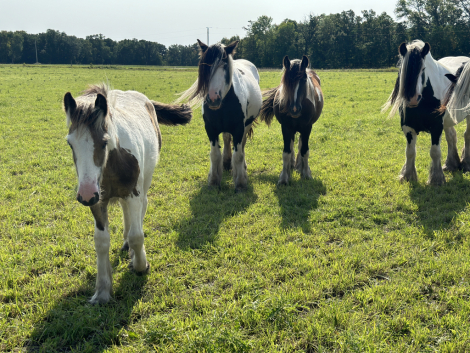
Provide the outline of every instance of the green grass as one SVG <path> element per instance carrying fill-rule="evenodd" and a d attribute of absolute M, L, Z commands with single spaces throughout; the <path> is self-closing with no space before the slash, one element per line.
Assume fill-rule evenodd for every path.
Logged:
<path fill-rule="evenodd" d="M 314 126 L 310 140 L 310 164 L 314 180 L 301 180 L 295 171 L 290 186 L 278 188 L 276 183 L 282 167 L 282 138 L 279 124 L 259 125 L 246 149 L 250 185 L 245 193 L 235 194 L 230 174 L 225 172 L 220 191 L 208 188 L 209 146 L 199 109 L 190 125 L 185 127 L 162 127 L 163 148 L 149 195 L 149 205 L 144 224 L 146 249 L 152 272 L 139 278 L 127 270 L 128 257 L 120 252 L 122 229 L 120 209 L 116 206 L 110 209 L 114 293 L 112 302 L 100 307 L 86 303 L 93 293 L 96 271 L 91 212 L 75 201 L 76 179 L 71 153 L 66 143 L 65 117 L 60 108 L 66 91 L 76 95 L 89 84 L 105 80 L 118 89 L 135 89 L 158 101 L 168 102 L 195 81 L 195 70 L 159 70 L 150 68 L 41 66 L 37 67 L 0 65 L 0 320 L 0 351 L 142 352 L 147 351 L 174 352 L 459 352 L 470 351 L 470 274 L 469 223 L 470 175 L 446 172 L 447 184 L 440 188 L 425 186 L 430 162 L 430 135 L 419 135 L 417 162 L 419 183 L 399 183 L 397 177 L 405 159 L 405 139 L 399 127 L 399 118 L 389 119 L 378 112 L 394 86 L 396 72 L 360 71 L 319 71 L 325 96 L 325 111 Z M 279 72 L 261 72 L 262 90 L 279 84 Z M 457 126 L 462 148 L 464 125 Z M 443 140 L 443 161 L 446 156 L 446 144 Z"/>

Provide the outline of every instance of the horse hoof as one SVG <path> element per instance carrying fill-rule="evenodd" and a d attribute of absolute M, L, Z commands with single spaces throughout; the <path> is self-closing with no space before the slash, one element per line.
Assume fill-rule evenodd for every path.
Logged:
<path fill-rule="evenodd" d="M 88 302 L 93 305 L 105 304 L 109 302 L 111 298 L 111 297 L 110 293 L 106 293 L 102 292 L 103 293 L 95 293 L 91 299 Z"/>
<path fill-rule="evenodd" d="M 239 186 L 235 187 L 235 193 L 241 193 L 246 191 L 247 189 L 247 187 L 245 186 Z"/>
<path fill-rule="evenodd" d="M 123 244 L 123 245 L 120 250 L 121 252 L 125 252 L 129 251 L 129 245 L 127 241 Z"/>
<path fill-rule="evenodd" d="M 148 274 L 150 271 L 150 265 L 147 261 L 146 264 L 146 268 L 142 271 L 137 271 L 134 269 L 133 262 L 130 262 L 128 266 L 130 270 L 130 271 L 134 272 L 137 276 L 140 276 Z"/>
<path fill-rule="evenodd" d="M 443 171 L 450 172 L 454 172 L 460 170 L 460 166 L 454 165 L 449 165 L 445 164 L 442 168 Z"/>

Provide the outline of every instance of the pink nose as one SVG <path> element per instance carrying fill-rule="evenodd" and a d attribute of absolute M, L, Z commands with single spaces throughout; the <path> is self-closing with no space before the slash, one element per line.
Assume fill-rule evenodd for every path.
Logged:
<path fill-rule="evenodd" d="M 213 91 L 211 92 L 209 92 L 209 97 L 212 102 L 213 102 L 221 97 L 219 95 L 217 92 Z"/>
<path fill-rule="evenodd" d="M 99 196 L 100 192 L 98 186 L 96 182 L 91 182 L 93 183 L 80 183 L 77 195 L 77 200 L 83 204 L 88 205 L 92 205 L 99 201 Z"/>
<path fill-rule="evenodd" d="M 414 106 L 418 104 L 421 98 L 421 95 L 417 94 L 415 96 L 410 99 L 410 105 Z"/>

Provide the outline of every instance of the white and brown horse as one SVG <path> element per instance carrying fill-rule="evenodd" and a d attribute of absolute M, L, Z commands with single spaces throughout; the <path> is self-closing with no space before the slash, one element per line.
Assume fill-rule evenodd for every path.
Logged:
<path fill-rule="evenodd" d="M 403 43 L 399 46 L 400 68 L 394 90 L 382 109 L 383 113 L 391 107 L 389 117 L 399 112 L 401 120 L 401 127 L 407 141 L 406 154 L 406 160 L 399 177 L 401 181 L 417 181 L 417 172 L 415 166 L 417 135 L 423 131 L 431 134 L 431 147 L 430 154 L 432 162 L 429 174 L 428 184 L 435 185 L 441 185 L 445 183 L 443 169 L 451 171 L 461 168 L 456 144 L 457 140 L 455 129 L 443 120 L 444 112 L 439 109 L 444 99 L 450 83 L 446 75 L 455 73 L 462 63 L 470 59 L 466 57 L 445 57 L 436 62 L 430 52 L 430 44 L 417 40 L 409 44 Z M 441 167 L 441 155 L 440 142 L 443 129 L 448 143 L 448 154 L 444 167 Z"/>
<path fill-rule="evenodd" d="M 124 244 L 122 250 L 130 250 L 131 262 L 129 267 L 139 274 L 147 272 L 149 267 L 144 246 L 143 220 L 147 207 L 147 194 L 161 149 L 161 136 L 158 123 L 169 125 L 188 124 L 193 114 L 188 106 L 174 106 L 151 101 L 144 95 L 135 91 L 110 90 L 105 84 L 91 86 L 75 100 L 69 92 L 65 94 L 63 103 L 69 130 L 66 140 L 72 149 L 74 162 L 78 179 L 77 201 L 90 208 L 95 220 L 94 242 L 97 255 L 97 267 L 96 290 L 90 303 L 105 303 L 110 300 L 112 285 L 112 272 L 109 258 L 110 238 L 107 208 L 110 201 L 115 199 L 119 200 L 123 212 L 124 228 Z"/>
<path fill-rule="evenodd" d="M 248 181 L 245 158 L 245 147 L 247 136 L 252 134 L 252 125 L 259 113 L 262 102 L 262 97 L 259 85 L 259 75 L 257 69 L 251 62 L 242 59 L 236 60 L 232 59 L 239 41 L 236 41 L 226 46 L 219 43 L 209 46 L 198 40 L 201 51 L 200 56 L 198 79 L 176 102 L 180 102 L 188 99 L 192 107 L 203 102 L 202 111 L 206 132 L 211 145 L 210 159 L 211 163 L 208 178 L 209 185 L 220 187 L 224 167 L 227 170 L 231 168 L 236 192 L 246 189 Z M 219 136 L 223 132 L 224 147 L 223 159 L 220 152 Z M 233 136 L 233 157 L 231 150 L 231 140 Z"/>
<path fill-rule="evenodd" d="M 308 56 L 303 56 L 302 60 L 296 59 L 291 61 L 286 55 L 283 60 L 283 74 L 280 85 L 264 94 L 265 99 L 260 113 L 260 120 L 270 125 L 274 114 L 281 125 L 284 143 L 283 156 L 283 168 L 278 181 L 278 185 L 287 185 L 291 175 L 291 169 L 296 168 L 303 178 L 312 179 L 311 172 L 308 162 L 309 152 L 309 138 L 313 125 L 318 119 L 322 111 L 324 101 L 319 76 L 310 68 Z M 297 157 L 294 161 L 294 141 L 296 132 L 300 132 Z"/>

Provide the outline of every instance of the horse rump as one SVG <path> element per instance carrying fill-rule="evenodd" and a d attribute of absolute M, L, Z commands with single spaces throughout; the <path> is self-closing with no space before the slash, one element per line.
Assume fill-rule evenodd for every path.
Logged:
<path fill-rule="evenodd" d="M 174 126 L 179 125 L 186 125 L 191 121 L 192 117 L 192 110 L 189 105 L 185 104 L 179 105 L 174 105 L 166 104 L 154 101 L 151 101 L 154 107 L 157 117 L 158 123 L 164 125 Z"/>
<path fill-rule="evenodd" d="M 259 116 L 260 117 L 260 121 L 265 122 L 269 127 L 271 123 L 274 116 L 274 108 L 275 98 L 278 91 L 279 87 L 277 87 L 263 93 L 263 98 L 267 98 L 263 101 Z"/>

